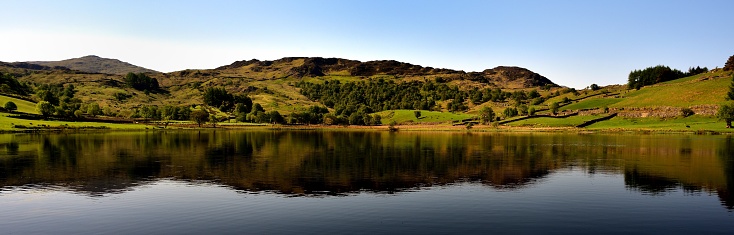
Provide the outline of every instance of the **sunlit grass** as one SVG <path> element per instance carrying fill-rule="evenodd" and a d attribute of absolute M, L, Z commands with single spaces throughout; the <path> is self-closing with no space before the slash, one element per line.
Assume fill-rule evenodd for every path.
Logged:
<path fill-rule="evenodd" d="M 626 93 L 622 101 L 610 105 L 610 107 L 653 107 L 658 106 L 689 107 L 694 105 L 715 104 L 719 104 L 725 102 L 725 96 L 731 81 L 731 72 L 718 72 L 714 73 L 706 73 L 663 83 L 652 86 L 648 86 L 644 87 L 639 90 L 633 90 Z"/>
<path fill-rule="evenodd" d="M 505 125 L 514 126 L 537 127 L 571 127 L 582 124 L 587 121 L 602 117 L 602 116 L 593 115 L 583 116 L 574 116 L 563 118 L 559 118 L 541 117 L 528 119 L 509 123 Z"/>
<path fill-rule="evenodd" d="M 59 121 L 37 120 L 28 120 L 9 117 L 8 114 L 0 114 L 0 130 L 7 131 L 12 131 L 23 130 L 23 128 L 17 128 L 14 126 L 23 126 L 29 128 L 44 128 L 41 126 L 48 126 L 54 128 L 59 127 L 82 128 L 86 127 L 111 129 L 120 130 L 141 130 L 148 129 L 153 127 L 140 124 L 124 124 L 110 123 L 88 122 Z"/>
<path fill-rule="evenodd" d="M 587 109 L 600 108 L 607 107 L 611 105 L 622 101 L 624 99 L 618 98 L 590 98 L 588 99 L 582 100 L 562 107 L 559 109 L 564 110 L 576 110 Z"/>
<path fill-rule="evenodd" d="M 455 121 L 472 118 L 474 115 L 459 113 L 444 112 L 430 111 L 420 110 L 421 114 L 420 118 L 416 118 L 415 115 L 414 110 L 391 110 L 375 113 L 382 117 L 382 124 L 388 124 L 394 121 L 398 123 L 447 123 L 453 121 Z"/>
<path fill-rule="evenodd" d="M 2 106 L 9 101 L 11 101 L 15 103 L 18 108 L 17 111 L 21 112 L 37 114 L 38 113 L 35 108 L 36 104 L 35 103 L 24 100 L 14 98 L 0 95 L 0 106 Z"/>
<path fill-rule="evenodd" d="M 587 127 L 587 129 L 628 129 L 632 130 L 641 129 L 662 130 L 685 131 L 711 130 L 722 132 L 732 132 L 733 130 L 725 128 L 725 122 L 713 117 L 707 117 L 696 115 L 684 118 L 681 117 L 668 119 L 652 118 L 630 118 L 616 117 L 609 120 L 593 124 Z"/>

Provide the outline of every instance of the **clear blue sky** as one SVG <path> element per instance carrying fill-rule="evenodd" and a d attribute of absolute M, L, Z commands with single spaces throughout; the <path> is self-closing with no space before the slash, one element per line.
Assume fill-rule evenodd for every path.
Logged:
<path fill-rule="evenodd" d="M 426 66 L 471 71 L 478 71 L 503 65 L 524 67 L 544 75 L 560 85 L 581 88 L 593 83 L 601 85 L 625 83 L 630 70 L 661 64 L 684 70 L 691 66 L 722 67 L 727 58 L 734 54 L 734 0 L 711 1 L 624 1 L 618 0 L 542 1 L 408 1 L 355 0 L 229 1 L 65 1 L 2 0 L 0 26 L 0 61 L 10 62 L 19 61 L 60 60 L 90 55 L 119 59 L 130 63 L 165 72 L 194 68 L 212 68 L 245 59 L 269 60 L 292 56 L 336 57 L 366 61 L 391 59 Z"/>

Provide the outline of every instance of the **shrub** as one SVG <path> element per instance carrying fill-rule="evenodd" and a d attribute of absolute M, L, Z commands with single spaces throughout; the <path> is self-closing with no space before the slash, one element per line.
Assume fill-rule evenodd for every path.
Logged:
<path fill-rule="evenodd" d="M 681 110 L 681 114 L 683 117 L 687 117 L 691 116 L 695 114 L 694 111 L 689 108 L 682 108 Z"/>
<path fill-rule="evenodd" d="M 3 107 L 7 110 L 9 111 L 13 111 L 17 110 L 17 106 L 14 102 L 10 101 L 8 101 L 8 103 L 7 101 Z"/>

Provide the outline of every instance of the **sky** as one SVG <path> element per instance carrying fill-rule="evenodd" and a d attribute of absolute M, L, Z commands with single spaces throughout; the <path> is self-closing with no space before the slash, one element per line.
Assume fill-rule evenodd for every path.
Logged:
<path fill-rule="evenodd" d="M 0 0 L 0 61 L 54 61 L 93 55 L 115 59 L 162 72 L 169 72 L 187 69 L 211 69 L 240 60 L 273 60 L 285 57 L 336 57 L 363 61 L 378 60 L 395 60 L 424 66 L 469 71 L 481 71 L 499 66 L 518 66 L 532 70 L 563 86 L 583 88 L 593 83 L 599 85 L 626 84 L 629 71 L 662 64 L 685 71 L 692 66 L 714 68 L 723 66 L 728 57 L 734 55 L 734 1 L 624 0 L 549 0 L 527 1 L 459 0 L 449 1 L 413 0 L 277 0 L 193 1 L 179 0 L 73 1 Z"/>

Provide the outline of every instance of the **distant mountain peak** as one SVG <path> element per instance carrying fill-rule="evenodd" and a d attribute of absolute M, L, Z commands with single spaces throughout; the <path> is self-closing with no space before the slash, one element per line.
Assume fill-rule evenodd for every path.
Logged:
<path fill-rule="evenodd" d="M 90 73 L 95 73 L 114 74 L 123 75 L 130 72 L 137 73 L 159 73 L 159 72 L 115 59 L 103 58 L 96 55 L 89 55 L 81 57 L 59 61 L 32 61 L 26 63 L 40 65 L 50 67 L 65 67 L 74 70 Z"/>

